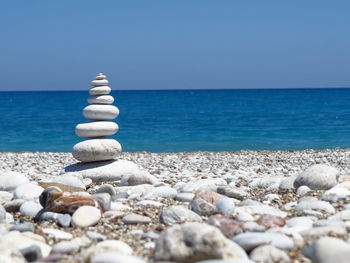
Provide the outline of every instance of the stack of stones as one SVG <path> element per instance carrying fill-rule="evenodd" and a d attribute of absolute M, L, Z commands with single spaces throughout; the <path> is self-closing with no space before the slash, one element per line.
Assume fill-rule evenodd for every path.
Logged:
<path fill-rule="evenodd" d="M 83 116 L 91 121 L 90 122 L 78 124 L 75 129 L 76 135 L 82 138 L 89 138 L 86 140 L 78 143 L 73 147 L 72 154 L 75 159 L 84 163 L 85 162 L 106 161 L 115 159 L 121 151 L 121 145 L 114 139 L 105 137 L 115 135 L 119 128 L 117 124 L 111 120 L 115 119 L 119 114 L 118 108 L 113 105 L 114 99 L 110 94 L 111 88 L 107 86 L 109 82 L 104 74 L 101 73 L 96 76 L 96 79 L 92 81 L 93 88 L 89 89 L 90 96 L 88 100 L 89 105 L 83 109 Z"/>

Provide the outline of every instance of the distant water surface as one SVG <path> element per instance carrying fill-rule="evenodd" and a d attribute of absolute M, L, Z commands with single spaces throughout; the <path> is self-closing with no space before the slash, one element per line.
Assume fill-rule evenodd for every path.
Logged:
<path fill-rule="evenodd" d="M 114 137 L 122 144 L 124 151 L 173 152 L 186 151 L 234 151 L 246 149 L 257 150 L 278 150 L 341 148 L 350 148 L 350 89 L 305 89 L 281 90 L 196 90 L 174 91 L 114 91 L 115 103 L 122 113 L 116 120 L 120 127 L 120 131 Z M 74 144 L 82 140 L 74 135 L 75 125 L 86 121 L 82 115 L 82 109 L 87 105 L 88 91 L 60 91 L 56 92 L 0 92 L 0 151 L 43 151 L 68 152 Z"/>

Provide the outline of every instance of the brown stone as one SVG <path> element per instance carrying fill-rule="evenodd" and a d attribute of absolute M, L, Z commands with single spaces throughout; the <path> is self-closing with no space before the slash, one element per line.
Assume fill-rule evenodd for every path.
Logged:
<path fill-rule="evenodd" d="M 45 211 L 49 211 L 59 213 L 67 213 L 72 214 L 81 206 L 92 206 L 100 208 L 98 202 L 93 199 L 89 196 L 81 195 L 68 192 L 64 192 L 54 189 L 48 192 L 46 198 L 44 206 Z"/>
<path fill-rule="evenodd" d="M 200 191 L 195 194 L 194 199 L 202 199 L 206 201 L 211 204 L 216 204 L 214 203 L 220 199 L 225 198 L 226 196 L 219 194 L 213 191 L 207 190 L 203 190 L 205 191 Z"/>
<path fill-rule="evenodd" d="M 268 228 L 277 227 L 279 227 L 285 225 L 285 219 L 282 218 L 277 216 L 266 214 L 264 214 L 260 216 L 260 217 L 257 221 L 257 223 L 264 226 Z"/>
<path fill-rule="evenodd" d="M 238 234 L 242 233 L 243 232 L 243 228 L 242 228 L 240 223 L 237 221 L 225 216 L 219 215 L 212 215 L 214 216 L 210 216 L 207 223 L 216 227 L 221 230 L 221 231 L 227 238 L 231 238 Z"/>

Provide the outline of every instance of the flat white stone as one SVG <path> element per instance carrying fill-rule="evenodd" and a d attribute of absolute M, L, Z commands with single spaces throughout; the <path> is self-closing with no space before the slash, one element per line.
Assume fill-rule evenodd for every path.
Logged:
<path fill-rule="evenodd" d="M 34 199 L 38 198 L 44 189 L 42 187 L 32 183 L 28 183 L 26 184 L 22 184 L 17 187 L 14 192 L 14 199 L 35 200 Z"/>
<path fill-rule="evenodd" d="M 75 226 L 82 227 L 86 227 L 94 225 L 99 221 L 101 217 L 101 213 L 99 209 L 95 207 L 91 206 L 81 206 L 76 210 L 72 216 L 72 225 Z"/>
<path fill-rule="evenodd" d="M 89 105 L 83 109 L 83 114 L 85 118 L 93 120 L 102 120 L 100 121 L 107 120 L 112 120 L 118 117 L 119 113 L 119 109 L 116 107 L 112 105 Z"/>
<path fill-rule="evenodd" d="M 92 162 L 110 160 L 116 158 L 121 151 L 121 145 L 117 141 L 113 139 L 102 138 L 100 139 L 91 139 L 80 142 L 75 145 L 72 150 L 72 154 L 74 158 L 82 162 Z"/>
<path fill-rule="evenodd" d="M 115 122 L 103 121 L 95 121 L 97 122 L 92 122 L 79 124 L 76 126 L 75 131 L 76 135 L 82 138 L 90 138 L 107 136 L 111 136 L 118 132 L 119 127 L 118 126 Z"/>
<path fill-rule="evenodd" d="M 43 207 L 40 204 L 33 201 L 27 201 L 21 205 L 19 210 L 22 215 L 25 216 L 35 217 L 38 213 Z"/>
<path fill-rule="evenodd" d="M 104 86 L 109 84 L 107 83 L 109 83 L 107 79 L 95 79 L 97 80 L 93 80 L 91 83 L 91 85 L 95 87 L 100 86 Z"/>
<path fill-rule="evenodd" d="M 90 96 L 88 99 L 88 103 L 91 104 L 113 104 L 114 100 L 114 98 L 112 96 L 108 95 L 102 95 L 98 96 Z"/>
<path fill-rule="evenodd" d="M 134 163 L 130 161 L 124 160 L 119 160 L 117 161 L 110 161 L 87 163 L 81 163 L 75 164 L 65 167 L 64 172 L 75 172 L 81 174 L 85 178 L 90 178 L 93 182 L 112 181 L 120 180 L 124 176 L 128 174 L 135 174 L 141 171 L 139 167 Z M 145 188 L 145 185 L 139 185 L 140 186 L 127 187 L 128 189 L 131 188 L 135 189 L 140 188 Z M 153 189 L 154 187 L 151 185 L 146 185 L 146 186 Z M 119 189 L 124 187 L 118 187 Z M 143 192 L 139 193 L 143 195 Z M 149 191 L 148 187 L 147 191 Z"/>
<path fill-rule="evenodd" d="M 67 232 L 56 229 L 50 228 L 43 228 L 42 231 L 47 235 L 53 237 L 57 239 L 64 239 L 69 240 L 73 238 L 73 235 Z"/>
<path fill-rule="evenodd" d="M 102 80 L 106 78 L 106 75 L 102 74 L 104 73 L 100 73 L 96 76 L 96 80 Z"/>
<path fill-rule="evenodd" d="M 95 87 L 90 89 L 89 92 L 90 95 L 106 95 L 110 94 L 111 90 L 112 89 L 108 86 L 98 86 L 100 87 Z"/>
<path fill-rule="evenodd" d="M 4 172 L 0 174 L 0 191 L 12 191 L 17 187 L 22 184 L 29 183 L 29 179 L 23 174 L 16 172 Z"/>

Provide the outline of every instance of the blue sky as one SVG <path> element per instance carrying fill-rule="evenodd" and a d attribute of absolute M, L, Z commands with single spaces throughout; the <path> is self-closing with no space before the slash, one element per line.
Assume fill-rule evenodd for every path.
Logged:
<path fill-rule="evenodd" d="M 294 1 L 228 0 L 138 0 L 122 1 L 114 0 L 94 1 L 90 0 L 30 1 L 2 0 L 0 11 L 0 30 L 1 34 L 0 49 L 0 90 L 86 90 L 97 72 L 107 73 L 113 89 L 216 89 L 239 88 L 294 88 L 317 87 L 350 87 L 350 36 L 349 32 L 350 20 L 350 1 L 298 0 Z"/>

